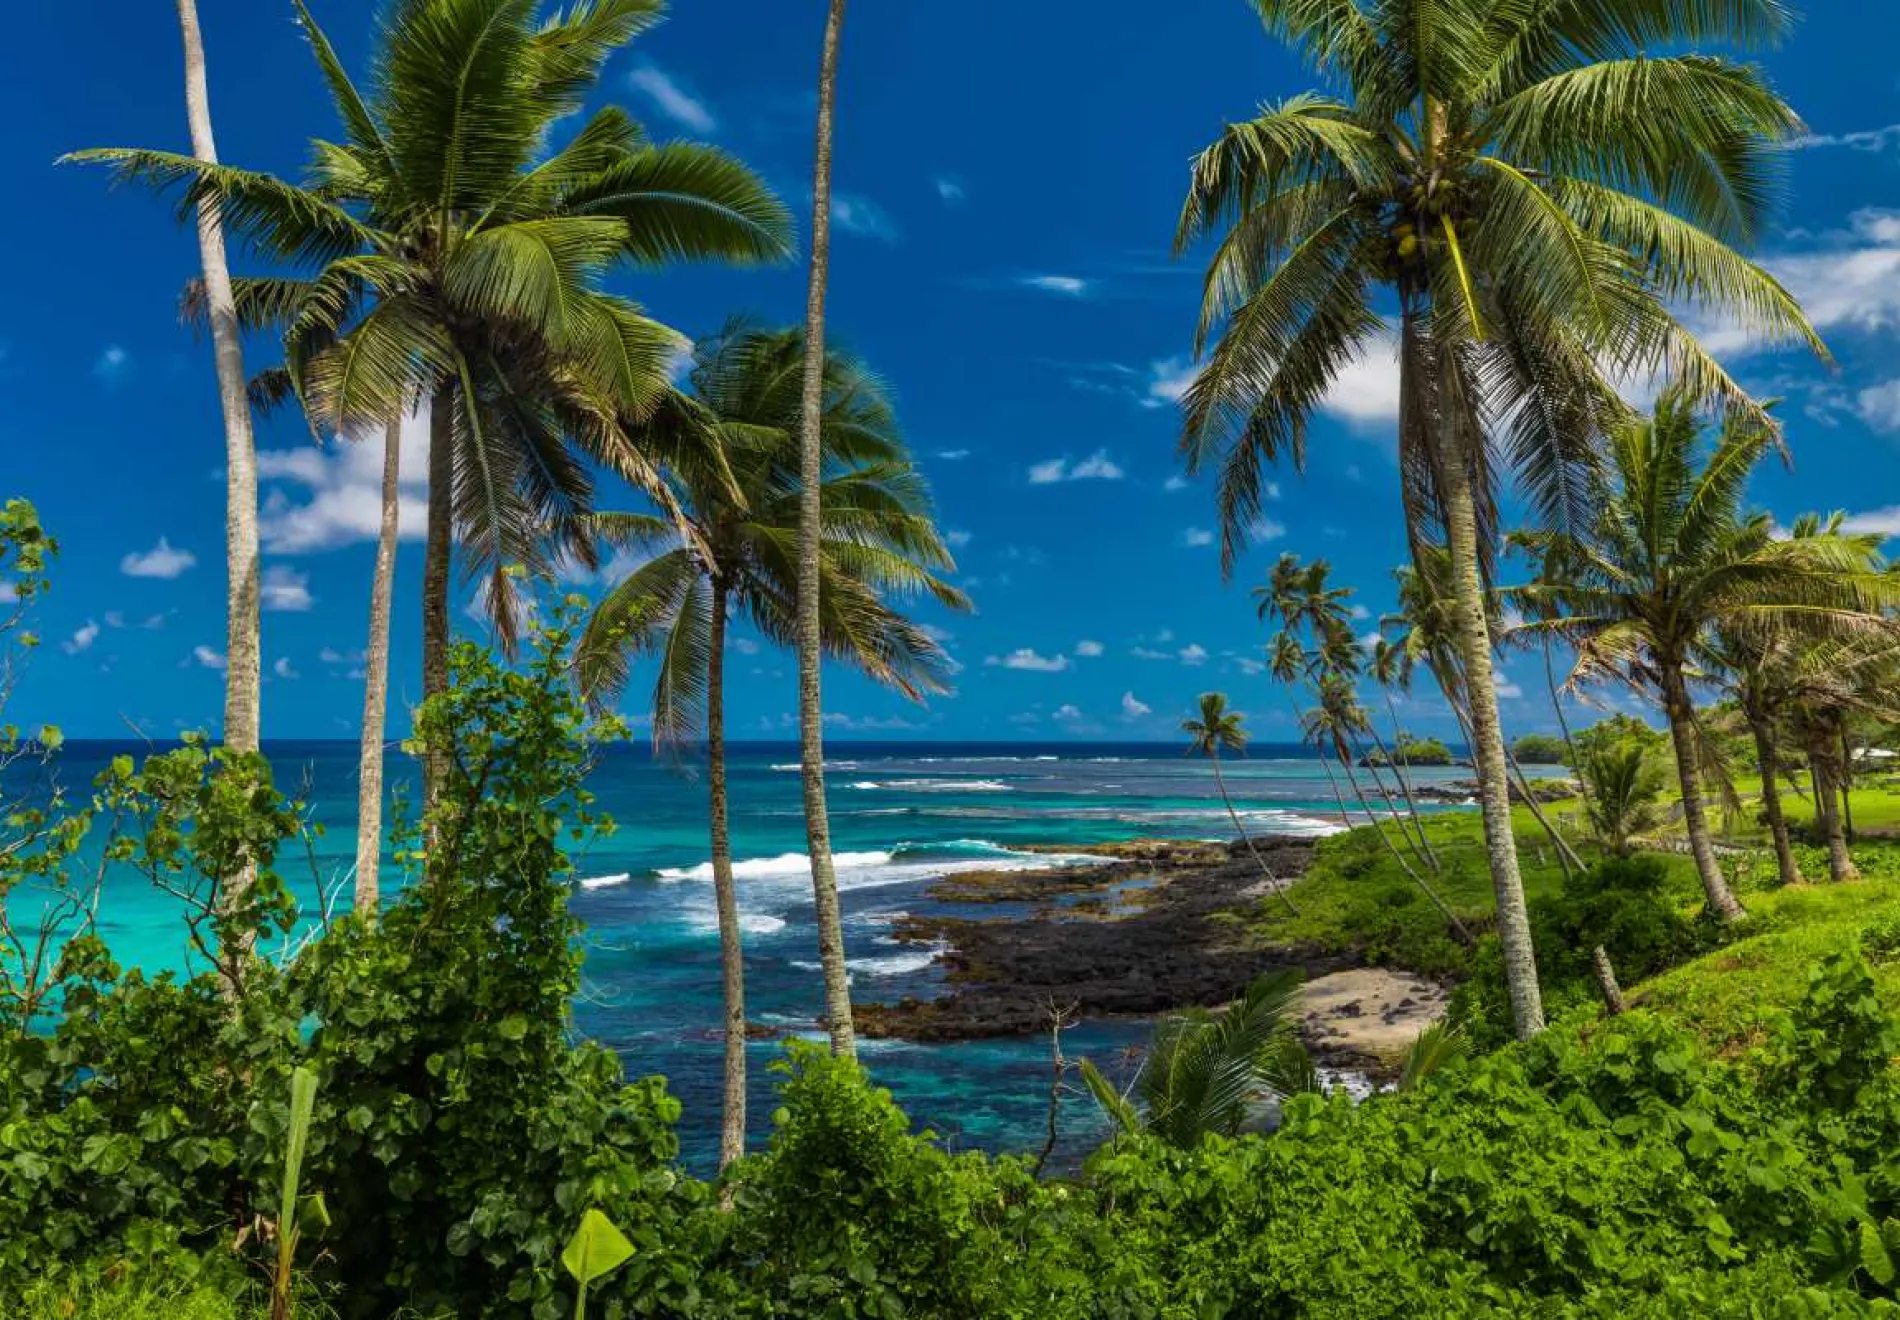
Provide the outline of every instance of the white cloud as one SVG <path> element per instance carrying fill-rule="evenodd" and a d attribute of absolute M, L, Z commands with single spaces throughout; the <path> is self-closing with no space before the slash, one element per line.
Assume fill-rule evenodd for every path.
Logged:
<path fill-rule="evenodd" d="M 1163 490 L 1172 493 L 1187 489 L 1191 483 L 1186 477 L 1178 474 L 1169 477 L 1163 484 Z"/>
<path fill-rule="evenodd" d="M 120 611 L 106 611 L 102 616 L 106 627 L 116 629 L 123 629 L 126 625 L 125 617 Z"/>
<path fill-rule="evenodd" d="M 360 665 L 366 661 L 366 653 L 360 650 L 342 651 L 326 646 L 319 652 L 319 659 L 322 663 L 330 665 Z"/>
<path fill-rule="evenodd" d="M 934 457 L 944 461 L 960 461 L 969 457 L 972 452 L 966 448 L 961 448 L 938 451 Z"/>
<path fill-rule="evenodd" d="M 933 641 L 941 645 L 954 639 L 955 634 L 949 630 L 936 625 L 926 623 L 919 625 L 919 631 Z"/>
<path fill-rule="evenodd" d="M 1374 650 L 1382 639 L 1382 634 L 1377 630 L 1371 630 L 1361 635 L 1358 639 L 1361 647 L 1368 652 Z"/>
<path fill-rule="evenodd" d="M 1086 297 L 1091 288 L 1090 282 L 1080 277 L 1058 274 L 1040 274 L 1022 277 L 1019 282 L 1024 286 L 1064 296 L 1077 298 Z"/>
<path fill-rule="evenodd" d="M 1183 530 L 1179 538 L 1180 544 L 1185 547 L 1204 547 L 1212 545 L 1215 539 L 1213 532 L 1208 529 L 1196 527 L 1190 527 Z"/>
<path fill-rule="evenodd" d="M 716 118 L 706 103 L 663 70 L 649 63 L 633 69 L 626 77 L 628 87 L 645 95 L 662 115 L 691 132 L 702 134 L 713 132 L 717 127 Z"/>
<path fill-rule="evenodd" d="M 954 176 L 942 175 L 934 179 L 934 186 L 940 198 L 947 203 L 954 204 L 960 203 L 966 199 L 966 190 L 964 184 Z"/>
<path fill-rule="evenodd" d="M 113 344 L 104 348 L 94 363 L 92 373 L 97 380 L 108 386 L 114 386 L 122 382 L 131 373 L 133 362 L 131 356 L 123 347 Z"/>
<path fill-rule="evenodd" d="M 1369 345 L 1337 371 L 1321 405 L 1322 410 L 1358 430 L 1380 429 L 1396 422 L 1399 412 L 1399 376 L 1396 338 L 1384 338 Z"/>
<path fill-rule="evenodd" d="M 268 488 L 260 518 L 260 535 L 265 551 L 276 554 L 300 554 L 378 539 L 381 523 L 382 437 L 379 433 L 321 448 L 307 446 L 285 450 L 262 450 L 257 455 L 260 481 Z M 398 514 L 399 539 L 420 540 L 426 529 L 428 419 L 424 416 L 405 419 L 401 439 Z M 302 487 L 302 498 L 293 497 L 286 488 Z"/>
<path fill-rule="evenodd" d="M 1044 656 L 1030 648 L 1019 648 L 1002 657 L 988 656 L 983 663 L 987 666 L 1035 672 L 1053 673 L 1066 671 L 1072 663 L 1067 655 Z"/>
<path fill-rule="evenodd" d="M 1058 721 L 1071 722 L 1080 721 L 1085 717 L 1078 707 L 1072 704 L 1063 704 L 1053 714 L 1052 718 Z"/>
<path fill-rule="evenodd" d="M 122 573 L 135 577 L 165 579 L 175 579 L 198 563 L 193 552 L 172 547 L 162 535 L 153 548 L 145 553 L 128 553 L 121 559 L 120 568 Z"/>
<path fill-rule="evenodd" d="M 1762 262 L 1801 303 L 1815 329 L 1821 332 L 1849 329 L 1865 332 L 1891 331 L 1900 326 L 1900 211 L 1868 208 L 1850 214 L 1847 228 L 1809 237 L 1808 246 L 1765 256 Z M 1737 357 L 1768 347 L 1746 331 L 1730 324 L 1696 326 L 1704 346 L 1719 354 Z"/>
<path fill-rule="evenodd" d="M 1141 645 L 1136 645 L 1130 649 L 1130 654 L 1136 658 L 1147 660 L 1170 660 L 1176 658 L 1172 652 L 1164 651 Z"/>
<path fill-rule="evenodd" d="M 1900 123 L 1874 129 L 1854 131 L 1840 134 L 1807 134 L 1788 143 L 1789 149 L 1802 150 L 1825 148 L 1847 148 L 1853 150 L 1875 152 L 1885 149 L 1889 145 L 1900 144 Z"/>
<path fill-rule="evenodd" d="M 832 712 L 824 714 L 823 719 L 826 724 L 849 731 L 894 731 L 913 730 L 919 727 L 916 723 L 898 716 L 880 717 L 861 717 L 843 713 Z"/>
<path fill-rule="evenodd" d="M 285 565 L 270 565 L 264 569 L 260 584 L 260 596 L 262 608 L 268 611 L 293 612 L 307 612 L 312 606 L 315 599 L 308 588 L 308 576 Z"/>
<path fill-rule="evenodd" d="M 1855 411 L 1869 425 L 1881 431 L 1900 431 L 1900 378 L 1859 391 Z"/>
<path fill-rule="evenodd" d="M 1074 654 L 1079 657 L 1098 657 L 1102 655 L 1105 649 L 1102 643 L 1095 640 L 1085 639 L 1077 643 L 1074 649 Z"/>
<path fill-rule="evenodd" d="M 1152 713 L 1151 707 L 1140 701 L 1132 691 L 1126 691 L 1122 697 L 1120 704 L 1124 719 L 1131 720 L 1139 719 Z"/>
<path fill-rule="evenodd" d="M 192 650 L 191 661 L 206 669 L 224 670 L 228 664 L 225 654 L 205 645 L 198 645 Z"/>
<path fill-rule="evenodd" d="M 1264 672 L 1267 667 L 1264 662 L 1246 656 L 1236 656 L 1233 660 L 1234 665 L 1244 674 L 1250 676 L 1256 676 Z"/>
<path fill-rule="evenodd" d="M 954 549 L 960 549 L 968 546 L 973 539 L 973 533 L 960 529 L 950 529 L 945 532 L 944 537 L 945 543 Z"/>
<path fill-rule="evenodd" d="M 1349 617 L 1355 620 L 1364 620 L 1372 617 L 1369 609 L 1363 605 L 1355 604 L 1348 609 Z"/>
<path fill-rule="evenodd" d="M 1145 393 L 1141 401 L 1144 407 L 1157 408 L 1178 404 L 1200 374 L 1200 365 L 1178 358 L 1171 358 L 1151 363 Z"/>
<path fill-rule="evenodd" d="M 733 641 L 733 648 L 737 653 L 748 656 L 758 655 L 761 649 L 758 642 L 747 638 L 738 638 Z"/>
<path fill-rule="evenodd" d="M 86 651 L 94 644 L 101 631 L 100 625 L 90 619 L 84 625 L 74 632 L 70 639 L 60 645 L 67 654 L 76 655 Z"/>
<path fill-rule="evenodd" d="M 1842 524 L 1849 533 L 1876 533 L 1890 537 L 1900 537 L 1900 505 L 1893 505 L 1852 515 Z"/>
<path fill-rule="evenodd" d="M 295 669 L 289 657 L 280 657 L 273 665 L 272 672 L 278 678 L 288 680 L 295 680 L 302 677 L 301 673 Z"/>
<path fill-rule="evenodd" d="M 1052 484 L 1067 481 L 1092 480 L 1121 480 L 1125 475 L 1124 470 L 1112 460 L 1105 449 L 1100 449 L 1072 465 L 1066 457 L 1052 459 L 1033 465 L 1028 470 L 1028 478 L 1031 484 Z"/>
<path fill-rule="evenodd" d="M 1179 651 L 1179 658 L 1183 664 L 1191 666 L 1200 666 L 1208 659 L 1208 652 L 1198 644 L 1191 644 Z"/>
<path fill-rule="evenodd" d="M 832 219 L 839 229 L 855 235 L 872 238 L 889 243 L 897 241 L 898 233 L 895 223 L 885 211 L 870 199 L 860 195 L 834 192 L 831 207 Z"/>
<path fill-rule="evenodd" d="M 1282 538 L 1288 533 L 1285 525 L 1270 517 L 1261 517 L 1252 524 L 1249 530 L 1249 539 L 1256 543 L 1271 542 Z"/>
<path fill-rule="evenodd" d="M 13 582 L 0 578 L 0 604 L 12 604 L 18 602 L 18 591 Z"/>
<path fill-rule="evenodd" d="M 1512 700 L 1521 699 L 1524 695 L 1522 688 L 1517 684 L 1507 678 L 1499 680 L 1496 684 L 1496 696 L 1502 700 Z"/>

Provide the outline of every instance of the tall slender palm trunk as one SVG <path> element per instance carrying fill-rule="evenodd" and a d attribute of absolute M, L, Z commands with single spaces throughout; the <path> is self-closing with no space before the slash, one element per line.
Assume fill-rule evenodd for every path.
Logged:
<path fill-rule="evenodd" d="M 1853 842 L 1856 833 L 1853 819 L 1851 795 L 1854 776 L 1854 760 L 1847 730 L 1844 725 L 1840 731 L 1840 772 L 1838 780 L 1843 827 L 1848 842 Z"/>
<path fill-rule="evenodd" d="M 1713 843 L 1700 788 L 1693 729 L 1693 710 L 1680 662 L 1665 657 L 1660 664 L 1662 692 L 1677 764 L 1685 824 L 1692 853 L 1709 907 L 1723 921 L 1735 921 L 1746 915 L 1723 876 L 1714 853 Z"/>
<path fill-rule="evenodd" d="M 1298 916 L 1299 912 L 1288 892 L 1288 885 L 1280 881 L 1262 857 L 1253 840 L 1244 827 L 1234 807 L 1225 782 L 1220 757 L 1217 750 L 1211 757 L 1216 784 L 1224 805 L 1239 836 L 1264 876 L 1292 914 Z"/>
<path fill-rule="evenodd" d="M 227 634 L 223 736 L 226 747 L 243 754 L 259 750 L 261 707 L 261 609 L 256 457 L 241 340 L 219 206 L 208 200 L 197 209 L 197 230 L 225 436 L 227 489 L 226 522 L 227 594 Z M 186 107 L 194 158 L 213 164 L 218 160 L 210 109 L 205 55 L 195 0 L 176 0 L 184 57 Z M 246 863 L 217 898 L 227 911 L 240 903 L 255 881 L 255 867 Z M 235 969 L 248 958 L 255 936 L 244 930 L 233 938 L 225 964 Z M 229 995 L 238 993 L 237 972 L 230 972 L 223 987 Z"/>
<path fill-rule="evenodd" d="M 1383 698 L 1394 730 L 1395 744 L 1389 751 L 1375 729 L 1374 738 L 1389 763 L 1394 765 L 1394 775 L 1400 785 L 1412 823 L 1428 865 L 1434 872 L 1442 869 L 1428 836 L 1425 825 L 1418 810 L 1411 782 L 1411 767 L 1404 749 L 1403 732 L 1400 728 L 1391 689 L 1382 685 Z"/>
<path fill-rule="evenodd" d="M 385 425 L 380 520 L 365 658 L 365 685 L 359 760 L 359 792 L 354 904 L 357 912 L 372 921 L 381 909 L 379 876 L 391 613 L 400 516 L 400 467 L 402 420 L 399 416 Z"/>
<path fill-rule="evenodd" d="M 259 538 L 257 519 L 257 481 L 254 442 L 240 334 L 219 207 L 209 200 L 198 209 L 197 228 L 225 432 L 227 468 L 227 631 L 224 742 L 235 751 L 255 751 L 259 744 L 261 671 Z M 176 0 L 184 51 L 186 104 L 194 158 L 213 164 L 218 159 L 210 112 L 205 57 L 195 0 Z"/>
<path fill-rule="evenodd" d="M 1454 930 L 1461 942 L 1468 946 L 1474 942 L 1469 930 L 1444 898 L 1416 871 L 1379 826 L 1377 818 L 1356 778 L 1349 777 L 1356 796 L 1376 837 L 1405 873 L 1426 895 Z M 1320 758 L 1343 818 L 1350 824 L 1350 814 L 1338 781 L 1327 764 L 1324 746 L 1320 749 Z"/>
<path fill-rule="evenodd" d="M 449 597 L 453 528 L 453 394 L 445 388 L 436 390 L 431 402 L 428 459 L 428 493 L 422 604 L 423 691 L 424 699 L 446 692 L 449 684 Z M 432 749 L 425 753 L 424 776 L 425 803 L 433 803 L 447 772 L 447 750 Z"/>
<path fill-rule="evenodd" d="M 729 832 L 723 681 L 728 596 L 726 586 L 715 578 L 712 591 L 707 678 L 707 729 L 711 856 L 722 968 L 724 1061 L 720 1164 L 722 1171 L 744 1155 L 746 1130 L 746 1022 L 744 998 L 744 955 Z"/>
<path fill-rule="evenodd" d="M 1487 855 L 1494 888 L 1499 936 L 1516 1035 L 1524 1039 L 1544 1029 L 1545 1019 L 1512 822 L 1508 770 L 1497 703 L 1479 553 L 1472 455 L 1468 452 L 1463 421 L 1455 419 L 1442 428 L 1438 486 L 1444 508 L 1451 579 L 1453 629 L 1464 670 L 1472 751 L 1477 775 Z M 1401 370 L 1419 369 L 1409 361 Z"/>
<path fill-rule="evenodd" d="M 1788 826 L 1782 806 L 1779 785 L 1780 771 L 1778 749 L 1773 732 L 1765 720 L 1751 716 L 1750 721 L 1763 785 L 1762 802 L 1776 856 L 1781 883 L 1785 885 L 1800 885 L 1803 881 L 1793 854 Z"/>
<path fill-rule="evenodd" d="M 826 1005 L 826 1024 L 834 1053 L 855 1058 L 855 1039 L 837 886 L 831 848 L 825 790 L 820 668 L 822 659 L 820 630 L 822 423 L 825 320 L 829 251 L 832 153 L 838 50 L 846 0 L 830 0 L 821 56 L 814 170 L 812 244 L 806 316 L 801 419 L 801 471 L 796 638 L 798 658 L 802 787 Z"/>
<path fill-rule="evenodd" d="M 1823 736 L 1812 743 L 1809 750 L 1810 770 L 1816 795 L 1817 819 L 1821 827 L 1829 854 L 1830 879 L 1837 883 L 1858 879 L 1859 872 L 1851 857 L 1840 814 L 1835 772 L 1832 762 L 1833 750 L 1827 737 Z"/>

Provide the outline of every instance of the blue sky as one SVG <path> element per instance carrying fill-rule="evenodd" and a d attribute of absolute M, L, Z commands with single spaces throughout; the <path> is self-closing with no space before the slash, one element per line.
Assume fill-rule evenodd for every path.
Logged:
<path fill-rule="evenodd" d="M 1188 158 L 1230 119 L 1310 85 L 1308 74 L 1260 32 L 1244 0 L 1196 0 L 1165 12 L 1127 0 L 977 0 L 956 6 L 859 0 L 846 22 L 837 153 L 832 330 L 889 378 L 955 544 L 976 615 L 932 618 L 963 668 L 957 694 L 920 709 L 837 672 L 826 689 L 837 736 L 1019 738 L 1168 736 L 1198 691 L 1227 689 L 1264 739 L 1287 736 L 1291 715 L 1256 665 L 1263 640 L 1246 590 L 1281 549 L 1330 558 L 1373 616 L 1390 605 L 1390 569 L 1403 556 L 1391 435 L 1391 365 L 1370 360 L 1349 372 L 1311 440 L 1308 473 L 1282 472 L 1260 547 L 1222 583 L 1208 487 L 1177 478 L 1171 401 L 1186 375 L 1199 276 L 1167 255 Z M 44 638 L 9 715 L 86 737 L 216 726 L 223 640 L 222 441 L 209 348 L 177 324 L 176 295 L 197 264 L 195 243 L 163 203 L 52 160 L 94 144 L 187 148 L 172 7 L 143 0 L 69 0 L 13 13 L 17 59 L 0 88 L 0 132 L 15 192 L 0 229 L 16 260 L 0 325 L 1 494 L 31 497 L 65 545 L 56 588 L 38 619 Z M 1837 372 L 1716 338 L 1730 362 L 1761 392 L 1784 395 L 1795 470 L 1763 473 L 1754 496 L 1785 521 L 1804 508 L 1846 508 L 1862 525 L 1900 533 L 1900 89 L 1890 61 L 1864 57 L 1900 44 L 1900 9 L 1818 3 L 1792 43 L 1765 61 L 1816 136 L 1793 157 L 1786 215 L 1761 254 L 1801 295 L 1841 361 Z M 375 454 L 313 447 L 299 419 L 264 422 L 266 737 L 339 737 L 355 732 L 374 523 Z M 819 0 L 678 0 L 670 21 L 616 60 L 602 89 L 661 135 L 710 139 L 737 152 L 806 210 Z M 309 137 L 332 133 L 328 107 L 286 0 L 200 0 L 221 153 L 230 162 L 293 173 Z M 760 272 L 691 269 L 615 281 L 684 332 L 707 334 L 735 311 L 790 323 L 802 310 L 802 269 Z M 742 638 L 730 701 L 734 736 L 789 737 L 795 698 L 789 660 Z M 420 542 L 405 541 L 398 590 L 393 693 L 415 696 Z M 362 67 L 375 6 L 367 0 L 313 0 L 313 8 L 352 67 Z M 1508 661 L 1505 718 L 1515 732 L 1552 723 L 1536 665 Z M 1414 728 L 1443 730 L 1443 712 L 1423 698 L 1404 713 Z"/>

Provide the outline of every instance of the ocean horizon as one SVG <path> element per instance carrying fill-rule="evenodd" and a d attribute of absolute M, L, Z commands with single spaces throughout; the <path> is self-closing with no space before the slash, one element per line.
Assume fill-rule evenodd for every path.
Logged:
<path fill-rule="evenodd" d="M 1138 838 L 1231 839 L 1234 831 L 1208 766 L 1171 743 L 856 739 L 827 743 L 828 799 L 854 997 L 885 1002 L 940 993 L 938 950 L 899 942 L 892 926 L 911 912 L 1005 919 L 1018 914 L 996 903 L 959 909 L 928 894 L 937 878 L 962 871 L 1093 864 L 1062 849 Z M 588 785 L 619 828 L 576 853 L 573 910 L 583 923 L 586 959 L 575 1027 L 619 1053 L 630 1076 L 664 1074 L 685 1107 L 679 1134 L 687 1163 L 704 1170 L 716 1155 L 720 1076 L 720 981 L 702 756 L 623 744 L 604 749 Z M 748 1019 L 778 1035 L 751 1044 L 753 1137 L 768 1133 L 776 1078 L 770 1067 L 791 1036 L 819 1040 L 822 1000 L 795 742 L 745 740 L 728 746 L 733 851 L 746 944 Z M 865 1063 L 915 1119 L 954 1146 L 1016 1151 L 1039 1145 L 1046 1117 L 1048 1041 L 1029 1038 L 948 1043 L 862 1042 Z M 307 738 L 265 743 L 281 791 L 306 801 L 311 818 L 325 827 L 310 865 L 288 858 L 282 870 L 308 912 L 317 910 L 320 890 L 346 883 L 353 862 L 357 743 Z M 1312 837 L 1335 831 L 1340 809 L 1312 748 L 1261 743 L 1223 766 L 1235 809 L 1251 834 Z M 176 903 L 130 872 L 108 871 L 98 928 L 120 963 L 156 972 L 191 966 Z M 115 757 L 169 746 L 126 739 L 74 739 L 59 750 L 58 775 L 74 791 Z M 1147 1038 L 1145 1021 L 1084 1021 L 1065 1036 L 1065 1053 L 1110 1061 Z M 386 769 L 390 792 L 414 789 L 413 762 L 392 746 Z M 1099 1117 L 1080 1099 L 1064 1113 L 1065 1130 L 1078 1141 L 1093 1132 Z M 1416 782 L 1442 784 L 1470 775 L 1458 766 L 1415 771 Z"/>

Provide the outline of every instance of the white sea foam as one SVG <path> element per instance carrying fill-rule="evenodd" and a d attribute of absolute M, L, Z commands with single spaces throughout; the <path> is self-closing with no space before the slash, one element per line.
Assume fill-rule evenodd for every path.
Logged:
<path fill-rule="evenodd" d="M 946 843 L 896 846 L 890 850 L 834 853 L 833 861 L 840 890 L 855 890 L 918 881 L 974 870 L 1018 870 L 1102 864 L 1103 859 L 1092 855 L 1019 852 L 981 839 L 964 839 Z M 761 890 L 792 902 L 808 893 L 810 865 L 806 854 L 793 852 L 766 858 L 743 859 L 734 863 L 734 875 L 749 891 Z M 691 866 L 660 869 L 654 877 L 663 883 L 707 883 L 713 878 L 710 861 Z"/>
<path fill-rule="evenodd" d="M 732 869 L 736 880 L 774 879 L 809 875 L 811 866 L 809 855 L 799 852 L 791 852 L 768 858 L 747 859 L 735 862 Z M 833 853 L 834 867 L 840 871 L 878 867 L 892 862 L 892 854 L 882 851 Z M 667 882 L 688 881 L 710 881 L 713 877 L 713 865 L 709 860 L 690 867 L 662 868 L 655 872 L 656 878 Z"/>
<path fill-rule="evenodd" d="M 743 933 L 758 935 L 770 935 L 783 930 L 786 924 L 785 919 L 768 913 L 748 913 L 742 912 L 738 920 Z M 716 911 L 707 910 L 690 913 L 689 926 L 698 934 L 717 934 L 718 922 Z"/>
<path fill-rule="evenodd" d="M 911 792 L 1012 792 L 1011 786 L 998 780 L 990 779 L 961 780 L 957 779 L 914 778 L 884 781 L 859 780 L 848 785 L 851 789 L 870 791 L 881 790 Z"/>
<path fill-rule="evenodd" d="M 593 877 L 584 878 L 579 882 L 581 888 L 590 890 L 617 886 L 628 883 L 631 878 L 630 873 L 617 873 Z"/>

